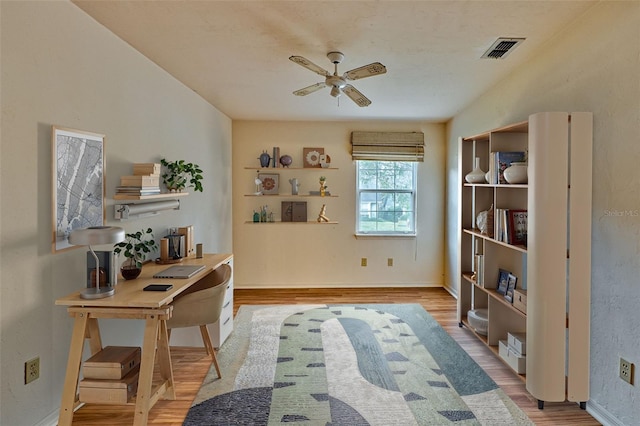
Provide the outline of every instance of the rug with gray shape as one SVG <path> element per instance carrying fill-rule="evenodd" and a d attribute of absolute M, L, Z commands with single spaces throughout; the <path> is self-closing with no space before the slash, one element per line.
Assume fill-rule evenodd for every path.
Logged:
<path fill-rule="evenodd" d="M 326 425 L 529 425 L 533 424 L 493 381 L 419 304 L 369 304 L 365 305 L 307 305 L 241 306 L 235 320 L 233 333 L 217 354 L 224 378 L 218 379 L 214 370 L 209 372 L 184 422 L 185 426 L 224 425 L 273 425 L 277 424 Z"/>

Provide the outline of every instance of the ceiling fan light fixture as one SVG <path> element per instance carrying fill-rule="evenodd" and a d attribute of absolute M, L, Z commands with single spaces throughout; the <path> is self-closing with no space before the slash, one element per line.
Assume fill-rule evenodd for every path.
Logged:
<path fill-rule="evenodd" d="M 338 64 L 342 62 L 344 58 L 344 54 L 333 50 L 326 55 L 334 65 L 334 72 L 333 74 L 303 57 L 294 55 L 289 57 L 291 61 L 318 74 L 325 77 L 325 81 L 294 91 L 293 94 L 299 96 L 305 96 L 319 90 L 324 87 L 329 87 L 331 96 L 335 98 L 339 98 L 343 92 L 355 103 L 361 107 L 366 107 L 372 103 L 369 99 L 351 85 L 347 84 L 347 80 L 356 80 L 386 73 L 386 67 L 382 64 L 378 62 L 373 63 L 348 71 L 342 75 L 338 75 Z"/>

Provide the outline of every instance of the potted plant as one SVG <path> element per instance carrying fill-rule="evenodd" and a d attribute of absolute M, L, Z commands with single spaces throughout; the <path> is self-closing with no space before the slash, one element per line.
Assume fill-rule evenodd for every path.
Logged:
<path fill-rule="evenodd" d="M 125 240 L 114 245 L 114 252 L 117 254 L 123 253 L 126 259 L 121 266 L 121 273 L 124 279 L 134 279 L 138 277 L 141 272 L 143 262 L 146 258 L 147 254 L 152 252 L 152 250 L 157 250 L 157 245 L 153 237 L 152 228 L 145 229 L 132 233 L 125 233 Z"/>
<path fill-rule="evenodd" d="M 193 187 L 195 191 L 203 192 L 203 187 L 201 182 L 203 178 L 202 171 L 198 165 L 193 163 L 188 163 L 184 160 L 168 161 L 164 157 L 161 161 L 162 166 L 166 167 L 166 172 L 162 174 L 163 182 L 170 191 L 175 192 L 179 192 L 188 187 Z"/>

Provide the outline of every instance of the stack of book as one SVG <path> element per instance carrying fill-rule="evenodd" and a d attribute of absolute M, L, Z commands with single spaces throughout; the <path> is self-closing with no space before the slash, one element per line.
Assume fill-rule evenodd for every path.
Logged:
<path fill-rule="evenodd" d="M 120 185 L 116 189 L 117 194 L 136 195 L 144 196 L 145 195 L 153 195 L 160 194 L 160 163 L 134 163 L 133 168 L 133 175 L 129 176 L 121 176 L 120 181 Z"/>
<path fill-rule="evenodd" d="M 527 210 L 519 209 L 495 209 L 495 239 L 499 241 L 514 245 L 527 245 L 527 221 L 528 217 Z"/>

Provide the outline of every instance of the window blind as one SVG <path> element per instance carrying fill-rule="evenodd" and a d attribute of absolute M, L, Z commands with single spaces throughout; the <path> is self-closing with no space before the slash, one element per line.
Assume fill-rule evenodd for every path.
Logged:
<path fill-rule="evenodd" d="M 359 160 L 388 161 L 408 161 L 423 162 L 424 156 L 424 133 L 420 132 L 373 132 L 355 131 L 351 133 L 352 153 L 352 160 Z"/>

